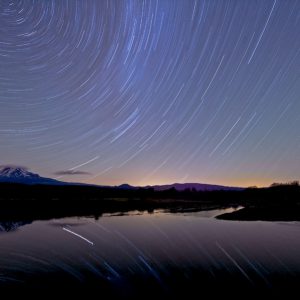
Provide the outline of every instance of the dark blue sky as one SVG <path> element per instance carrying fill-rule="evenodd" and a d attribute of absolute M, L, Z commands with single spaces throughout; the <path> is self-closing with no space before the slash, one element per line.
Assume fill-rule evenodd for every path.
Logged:
<path fill-rule="evenodd" d="M 155 1 L 112 1 L 90 0 L 30 1 L 0 0 L 0 164 L 24 165 L 45 176 L 56 177 L 68 181 L 82 181 L 103 184 L 117 184 L 126 182 L 137 185 L 179 182 L 199 182 L 235 185 L 266 185 L 276 181 L 300 179 L 300 1 L 284 0 L 189 1 L 185 0 Z"/>

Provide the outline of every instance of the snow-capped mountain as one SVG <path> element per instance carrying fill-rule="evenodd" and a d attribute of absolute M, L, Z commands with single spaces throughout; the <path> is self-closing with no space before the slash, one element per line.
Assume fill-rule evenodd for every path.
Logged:
<path fill-rule="evenodd" d="M 5 166 L 0 169 L 0 182 L 12 182 L 16 183 L 33 184 L 63 184 L 65 183 L 49 178 L 42 177 L 37 174 L 28 171 L 26 168 L 20 167 Z"/>
<path fill-rule="evenodd" d="M 24 177 L 31 178 L 40 178 L 40 176 L 38 174 L 32 173 L 28 171 L 24 168 L 20 167 L 3 167 L 0 171 L 0 177 L 11 178 L 26 178 Z"/>

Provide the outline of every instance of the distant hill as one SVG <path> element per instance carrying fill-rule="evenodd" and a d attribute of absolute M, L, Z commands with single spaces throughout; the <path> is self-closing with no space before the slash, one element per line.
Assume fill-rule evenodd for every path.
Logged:
<path fill-rule="evenodd" d="M 121 184 L 121 185 L 114 187 L 117 188 L 125 190 L 135 190 L 139 188 L 141 187 L 138 187 L 127 184 Z"/>

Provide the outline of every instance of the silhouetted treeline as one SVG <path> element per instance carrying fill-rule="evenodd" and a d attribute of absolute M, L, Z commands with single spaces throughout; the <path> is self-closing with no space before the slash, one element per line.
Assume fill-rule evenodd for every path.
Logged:
<path fill-rule="evenodd" d="M 192 190 L 188 189 L 184 191 L 178 191 L 174 188 L 162 191 L 156 191 L 152 188 L 125 189 L 117 188 L 101 187 L 85 185 L 70 185 L 60 186 L 54 185 L 29 185 L 10 183 L 0 183 L 0 200 L 38 200 L 47 201 L 45 200 L 73 201 L 106 200 L 115 200 L 119 201 L 124 200 L 138 200 L 161 199 L 166 199 L 200 201 L 207 201 L 218 200 L 223 201 L 224 197 L 228 199 L 236 196 L 240 192 L 234 191 L 210 191 L 208 192 Z"/>
<path fill-rule="evenodd" d="M 179 192 L 174 189 L 163 191 L 155 191 L 151 188 L 146 189 L 142 188 L 138 189 L 105 188 L 101 187 L 84 185 L 57 186 L 53 185 L 28 185 L 9 183 L 0 183 L 0 220 L 24 220 L 24 215 L 29 217 L 25 220 L 38 219 L 42 219 L 71 216 L 93 215 L 97 217 L 104 213 L 127 212 L 133 210 L 147 211 L 151 212 L 155 209 L 168 209 L 174 211 L 179 211 L 189 209 L 202 210 L 228 206 L 234 196 L 234 192 L 199 192 L 187 190 Z"/>
<path fill-rule="evenodd" d="M 68 185 L 64 186 L 46 185 L 28 185 L 9 183 L 0 183 L 0 219 L 6 219 L 11 220 L 11 218 L 19 219 L 23 216 L 30 216 L 30 218 L 39 218 L 43 219 L 48 218 L 81 215 L 93 215 L 96 217 L 104 213 L 125 212 L 132 210 L 146 210 L 150 212 L 156 209 L 168 209 L 172 211 L 215 209 L 229 207 L 245 206 L 249 216 L 249 208 L 253 212 L 253 208 L 262 212 L 281 211 L 285 209 L 287 215 L 289 211 L 300 212 L 300 187 L 297 183 L 283 185 L 279 183 L 268 188 L 249 188 L 244 190 L 232 191 L 196 191 L 195 189 L 182 191 L 178 191 L 173 188 L 165 191 L 156 191 L 151 188 L 128 189 L 112 188 L 107 188 L 85 185 Z M 245 212 L 238 211 L 237 215 Z"/>

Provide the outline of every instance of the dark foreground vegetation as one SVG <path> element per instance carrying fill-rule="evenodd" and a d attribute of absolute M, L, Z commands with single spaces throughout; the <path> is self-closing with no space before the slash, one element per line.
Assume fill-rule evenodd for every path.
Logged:
<path fill-rule="evenodd" d="M 217 217 L 217 218 L 227 220 L 253 221 L 257 220 L 268 221 L 300 221 L 300 188 L 299 183 L 296 181 L 288 184 L 274 184 L 267 188 L 249 188 L 242 192 L 243 197 L 240 203 L 244 208 L 231 213 L 224 214 Z"/>
<path fill-rule="evenodd" d="M 221 219 L 234 220 L 265 220 L 274 221 L 284 220 L 291 221 L 300 220 L 300 188 L 297 181 L 290 184 L 277 184 L 267 188 L 252 188 L 236 191 L 217 191 L 201 192 L 193 190 L 177 191 L 173 189 L 162 191 L 155 191 L 151 188 L 147 189 L 143 188 L 136 189 L 105 188 L 94 186 L 77 185 L 71 186 L 37 185 L 28 185 L 8 183 L 0 183 L 0 221 L 8 220 L 12 221 L 23 220 L 47 219 L 71 216 L 83 216 L 92 215 L 98 218 L 104 213 L 123 213 L 134 210 L 151 212 L 156 209 L 164 209 L 174 212 L 205 210 L 222 208 L 243 206 L 244 208 L 231 213 L 217 216 Z"/>

